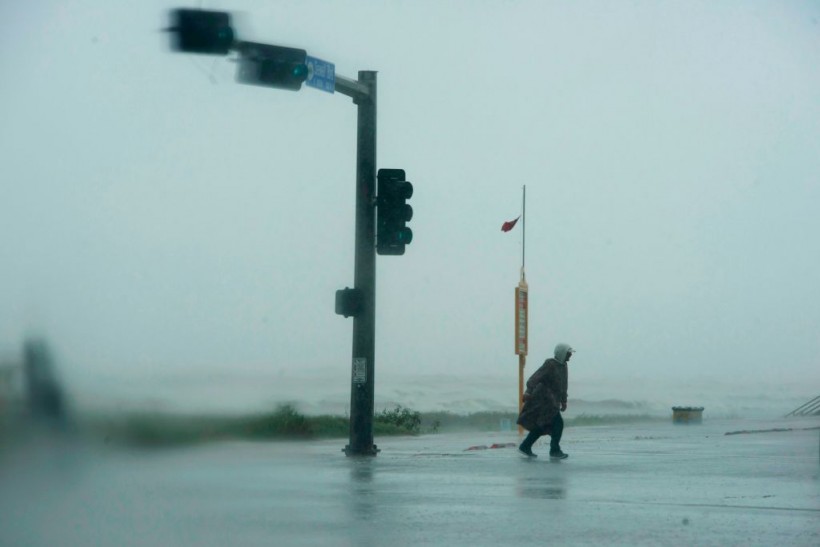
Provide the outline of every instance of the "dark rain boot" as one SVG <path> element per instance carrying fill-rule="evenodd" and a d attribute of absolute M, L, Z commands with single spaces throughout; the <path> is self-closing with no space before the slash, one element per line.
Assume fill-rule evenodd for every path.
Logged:
<path fill-rule="evenodd" d="M 564 453 L 560 448 L 555 449 L 551 448 L 550 453 L 549 455 L 551 459 L 564 459 L 568 458 L 568 454 Z"/>
<path fill-rule="evenodd" d="M 518 447 L 518 452 L 530 458 L 535 458 L 538 456 L 532 452 L 532 446 L 543 434 L 540 429 L 537 428 L 530 431 L 528 435 L 524 440 Z"/>
<path fill-rule="evenodd" d="M 560 414 L 560 412 L 555 418 L 552 425 L 551 431 L 550 454 L 550 459 L 565 459 L 569 456 L 560 449 L 560 442 L 563 431 L 563 420 Z"/>

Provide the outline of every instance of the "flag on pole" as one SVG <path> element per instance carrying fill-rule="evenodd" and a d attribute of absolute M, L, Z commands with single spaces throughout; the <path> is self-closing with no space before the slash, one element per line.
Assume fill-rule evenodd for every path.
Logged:
<path fill-rule="evenodd" d="M 501 231 L 506 232 L 508 232 L 512 230 L 515 226 L 517 222 L 520 218 L 520 216 L 515 219 L 514 220 L 505 222 L 502 224 Z"/>

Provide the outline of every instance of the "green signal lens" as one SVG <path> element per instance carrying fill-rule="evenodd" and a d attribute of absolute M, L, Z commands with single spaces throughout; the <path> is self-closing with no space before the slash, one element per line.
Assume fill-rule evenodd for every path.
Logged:
<path fill-rule="evenodd" d="M 308 68 L 306 64 L 301 64 L 301 63 L 293 66 L 291 73 L 294 77 L 301 78 L 306 78 L 308 74 Z"/>
<path fill-rule="evenodd" d="M 405 227 L 397 232 L 396 236 L 399 243 L 403 244 L 407 244 L 411 243 L 413 236 L 412 230 Z"/>

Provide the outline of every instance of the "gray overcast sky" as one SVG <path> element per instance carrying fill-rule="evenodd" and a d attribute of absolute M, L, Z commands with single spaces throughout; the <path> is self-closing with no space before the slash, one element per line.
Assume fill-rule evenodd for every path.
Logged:
<path fill-rule="evenodd" d="M 526 269 L 531 292 L 529 374 L 564 340 L 580 350 L 573 363 L 571 396 L 654 399 L 662 385 L 721 385 L 735 393 L 815 396 L 820 389 L 820 8 L 817 2 L 265 1 L 203 1 L 199 7 L 242 12 L 236 24 L 240 39 L 307 48 L 309 54 L 335 63 L 338 74 L 356 78 L 359 69 L 379 71 L 378 167 L 403 167 L 414 185 L 414 240 L 403 257 L 379 257 L 377 269 L 376 393 L 405 394 L 404 404 L 422 404 L 399 386 L 411 376 L 472 374 L 493 379 L 480 390 L 515 402 L 517 359 L 513 352 L 513 295 L 521 262 L 522 228 L 502 234 L 500 225 L 520 214 L 522 186 L 527 184 Z M 162 28 L 174 3 L 87 1 L 3 2 L 0 11 L 5 29 L 0 36 L 0 356 L 15 357 L 27 332 L 47 335 L 75 386 L 174 386 L 182 380 L 214 386 L 213 397 L 243 399 L 242 383 L 274 393 L 277 378 L 314 377 L 304 390 L 349 390 L 352 321 L 333 315 L 334 290 L 352 284 L 356 109 L 349 98 L 306 88 L 297 93 L 236 84 L 231 60 L 170 53 Z M 432 399 L 454 396 L 429 384 Z"/>

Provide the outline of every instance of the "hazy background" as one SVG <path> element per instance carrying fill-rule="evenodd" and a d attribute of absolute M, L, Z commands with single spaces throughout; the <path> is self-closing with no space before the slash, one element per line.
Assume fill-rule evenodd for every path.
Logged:
<path fill-rule="evenodd" d="M 243 12 L 236 25 L 240 39 L 306 48 L 309 54 L 335 63 L 337 74 L 355 78 L 359 70 L 378 70 L 378 167 L 404 168 L 414 185 L 414 240 L 403 257 L 377 258 L 376 404 L 465 411 L 516 406 L 518 359 L 513 353 L 513 293 L 521 267 L 522 224 L 503 234 L 500 225 L 520 214 L 523 184 L 527 186 L 526 268 L 530 291 L 530 374 L 562 340 L 579 350 L 571 364 L 570 399 L 638 401 L 657 408 L 696 403 L 728 413 L 754 408 L 786 412 L 820 391 L 820 4 L 815 2 L 218 1 L 186 5 Z M 164 2 L 61 1 L 0 2 L 0 305 L 0 360 L 14 361 L 27 334 L 49 339 L 76 404 L 215 410 L 262 409 L 279 400 L 296 400 L 308 411 L 344 411 L 349 399 L 352 322 L 334 314 L 334 290 L 352 285 L 356 109 L 349 98 L 304 87 L 299 93 L 236 84 L 230 59 L 170 53 L 166 10 L 187 4 Z"/>

